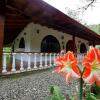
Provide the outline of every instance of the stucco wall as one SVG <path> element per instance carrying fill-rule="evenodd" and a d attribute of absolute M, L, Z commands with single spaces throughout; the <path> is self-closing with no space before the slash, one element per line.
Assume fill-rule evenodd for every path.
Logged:
<path fill-rule="evenodd" d="M 65 49 L 66 49 L 66 42 L 67 44 L 68 40 L 72 40 L 72 35 L 67 34 L 53 29 L 52 28 L 48 28 L 44 26 L 38 25 L 40 24 L 29 23 L 22 31 L 19 35 L 14 41 L 13 44 L 14 42 L 14 47 L 15 51 L 18 51 L 19 49 L 19 42 L 22 36 L 23 38 L 24 36 L 25 42 L 25 51 L 30 52 L 30 51 L 33 52 L 41 52 L 41 43 L 45 36 L 50 35 L 54 36 L 59 42 L 61 49 L 62 51 L 63 47 L 63 44 Z M 77 37 L 75 37 L 76 47 L 79 47 L 80 44 L 79 43 L 79 41 L 81 41 L 80 43 L 85 43 L 87 46 L 88 41 L 83 39 L 81 39 Z M 62 40 L 62 36 L 64 37 Z M 26 32 L 26 36 L 25 34 Z"/>
<path fill-rule="evenodd" d="M 23 38 L 24 38 L 25 42 L 25 50 L 22 51 L 28 52 L 26 51 L 30 51 L 30 44 L 31 40 L 30 36 L 32 33 L 30 32 L 33 32 L 33 28 L 32 24 L 30 24 L 26 26 L 22 31 L 21 33 L 20 31 L 20 33 L 17 37 L 13 42 L 14 47 L 14 51 L 20 51 L 19 47 L 20 39 Z"/>
<path fill-rule="evenodd" d="M 85 45 L 87 50 L 89 50 L 89 42 L 87 40 L 77 37 L 75 37 L 75 41 L 77 49 L 77 52 L 80 53 L 80 46 L 83 42 Z"/>

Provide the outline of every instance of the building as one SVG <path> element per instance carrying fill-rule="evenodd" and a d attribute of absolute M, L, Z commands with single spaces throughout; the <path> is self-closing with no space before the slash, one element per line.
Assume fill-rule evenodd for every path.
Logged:
<path fill-rule="evenodd" d="M 41 0 L 5 0 L 5 3 L 4 1 L 0 1 L 1 3 L 0 10 L 2 7 L 2 12 L 0 12 L 0 37 L 0 56 L 1 54 L 0 60 L 1 58 L 0 62 L 1 68 L 2 66 L 2 55 L 3 51 L 2 50 L 3 46 L 7 45 L 11 45 L 12 47 L 12 52 L 14 52 L 13 57 L 12 57 L 14 61 L 12 61 L 11 69 L 13 69 L 10 71 L 14 71 L 16 70 L 15 55 L 16 52 L 22 53 L 58 53 L 62 50 L 64 50 L 66 53 L 69 49 L 70 50 L 76 53 L 86 53 L 89 48 L 89 45 L 91 45 L 95 46 L 96 44 L 100 44 L 100 36 L 95 33 L 89 29 L 84 26 L 73 19 L 64 14 L 58 10 L 49 5 L 43 1 Z M 0 71 L 2 72 L 7 72 L 7 67 L 6 62 L 7 61 L 3 60 L 3 68 L 0 69 L 4 69 Z M 23 70 L 23 59 L 21 56 L 21 68 L 19 69 Z M 42 54 L 40 58 L 40 65 L 41 67 L 44 62 L 41 62 L 43 55 L 44 54 Z M 28 64 L 28 69 L 30 69 L 30 57 L 28 56 L 29 57 Z M 6 58 L 5 55 L 3 58 L 7 59 Z M 36 58 L 33 59 L 36 60 Z M 45 65 L 47 63 L 46 61 Z M 5 11 L 5 15 L 4 13 Z"/>

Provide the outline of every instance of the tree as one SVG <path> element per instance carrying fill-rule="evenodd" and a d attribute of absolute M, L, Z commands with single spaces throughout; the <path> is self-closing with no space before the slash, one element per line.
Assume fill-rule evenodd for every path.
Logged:
<path fill-rule="evenodd" d="M 65 8 L 66 12 L 66 14 L 79 22 L 85 25 L 88 25 L 79 17 L 82 16 L 87 9 L 91 7 L 91 8 L 95 7 L 97 3 L 100 3 L 100 1 L 98 0 L 80 0 L 78 1 L 82 3 L 82 5 L 81 6 L 74 10 L 71 9 L 67 7 Z"/>
<path fill-rule="evenodd" d="M 67 7 L 64 9 L 66 10 L 66 14 L 77 21 L 85 25 L 87 25 L 80 17 L 80 15 L 83 13 L 79 10 L 73 10 Z"/>
<path fill-rule="evenodd" d="M 81 9 L 86 10 L 90 7 L 94 7 L 94 4 L 98 2 L 98 0 L 83 0 L 88 3 L 81 8 L 78 9 Z"/>

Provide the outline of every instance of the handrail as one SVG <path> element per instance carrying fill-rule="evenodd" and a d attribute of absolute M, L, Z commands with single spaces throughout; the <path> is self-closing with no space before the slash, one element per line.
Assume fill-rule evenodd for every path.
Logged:
<path fill-rule="evenodd" d="M 11 53 L 9 54 L 14 53 L 39 53 L 37 54 L 45 53 L 43 54 L 47 53 L 51 54 L 49 53 L 54 54 L 55 53 L 60 54 L 60 51 L 59 53 L 57 52 L 2 52 L 5 53 Z M 74 53 L 75 55 L 79 54 L 82 55 L 86 55 L 86 53 Z"/>
<path fill-rule="evenodd" d="M 59 54 L 56 52 L 2 52 L 5 53 L 40 53 L 38 54 L 43 53 L 51 53 L 52 54 L 56 53 Z"/>

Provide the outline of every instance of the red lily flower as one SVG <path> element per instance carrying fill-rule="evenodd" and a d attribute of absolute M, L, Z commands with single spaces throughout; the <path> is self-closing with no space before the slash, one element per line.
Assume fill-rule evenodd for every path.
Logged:
<path fill-rule="evenodd" d="M 71 77 L 76 77 L 74 76 L 79 77 L 80 77 L 80 72 L 77 66 L 77 60 L 75 56 L 74 56 L 72 52 L 68 51 L 63 57 L 61 56 L 58 57 L 55 61 L 55 63 L 57 67 L 54 71 L 55 72 L 59 73 L 65 76 L 66 76 L 66 81 L 70 80 Z"/>
<path fill-rule="evenodd" d="M 100 86 L 100 51 L 98 49 L 94 48 L 92 48 L 84 58 L 83 61 L 84 70 L 82 78 L 83 78 L 83 79 L 86 83 L 93 84 L 95 81 L 97 85 Z"/>

